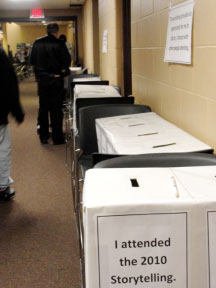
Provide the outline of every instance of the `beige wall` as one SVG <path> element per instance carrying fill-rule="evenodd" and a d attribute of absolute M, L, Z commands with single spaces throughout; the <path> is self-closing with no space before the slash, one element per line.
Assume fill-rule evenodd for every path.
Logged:
<path fill-rule="evenodd" d="M 72 43 L 74 46 L 74 27 L 70 25 L 67 25 L 66 32 L 67 42 Z"/>
<path fill-rule="evenodd" d="M 2 26 L 3 36 L 2 45 L 6 53 L 8 53 L 8 44 L 7 34 L 6 30 L 7 32 L 6 23 L 3 23 Z"/>
<path fill-rule="evenodd" d="M 118 85 L 122 88 L 122 17 L 121 13 L 122 9 L 122 0 L 98 0 L 99 6 L 99 40 L 100 62 L 100 73 L 103 80 L 109 80 L 111 85 Z M 102 48 L 103 32 L 107 29 L 108 31 L 108 53 L 102 53 Z"/>
<path fill-rule="evenodd" d="M 195 4 L 193 30 L 192 61 L 192 65 L 169 64 L 163 62 L 165 44 L 168 19 L 168 10 L 169 0 L 131 0 L 132 12 L 132 51 L 133 93 L 136 97 L 138 102 L 150 105 L 154 111 L 158 113 L 163 117 L 176 124 L 195 136 L 216 148 L 216 135 L 215 131 L 216 115 L 216 75 L 215 71 L 216 63 L 216 1 L 208 0 L 196 0 Z M 173 5 L 183 2 L 179 0 L 172 0 Z"/>
<path fill-rule="evenodd" d="M 38 25 L 27 25 L 23 26 L 19 24 L 13 23 L 8 23 L 7 26 L 7 39 L 8 43 L 11 47 L 11 49 L 15 55 L 16 51 L 16 44 L 19 43 L 34 43 L 34 41 L 38 38 L 43 36 L 46 35 L 46 26 Z M 65 25 L 61 25 L 60 28 L 59 35 L 62 34 L 67 34 L 67 26 Z"/>
<path fill-rule="evenodd" d="M 84 61 L 84 66 L 88 68 L 88 72 L 91 73 L 95 73 L 100 74 L 99 53 L 99 27 L 98 10 L 98 0 L 86 0 L 86 1 L 83 7 L 83 39 Z"/>
<path fill-rule="evenodd" d="M 71 64 L 73 65 L 74 64 L 75 50 L 75 36 L 74 29 L 75 29 L 73 24 L 68 24 L 66 28 L 66 32 L 67 42 L 72 44 L 72 54 L 71 56 L 72 60 Z"/>
<path fill-rule="evenodd" d="M 83 41 L 84 61 L 84 66 L 88 68 L 88 73 L 94 73 L 94 57 L 93 48 L 94 50 L 93 43 L 93 34 L 94 30 L 93 25 L 93 5 L 92 0 L 86 0 L 83 11 L 83 35 L 84 43 Z"/>
<path fill-rule="evenodd" d="M 93 9 L 93 25 L 94 29 L 93 36 L 93 43 L 94 49 L 93 47 L 94 59 L 94 72 L 98 74 L 100 74 L 100 63 L 99 46 L 99 23 L 98 6 L 98 0 L 91 0 L 94 2 L 92 3 Z"/>

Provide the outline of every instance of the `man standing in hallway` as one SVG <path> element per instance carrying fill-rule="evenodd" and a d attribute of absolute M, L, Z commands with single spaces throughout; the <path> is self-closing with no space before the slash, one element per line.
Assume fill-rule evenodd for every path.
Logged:
<path fill-rule="evenodd" d="M 19 100 L 19 94 L 18 85 L 15 73 L 13 67 L 10 62 L 7 56 L 2 48 L 0 48 L 0 85 L 1 89 L 0 102 L 0 201 L 4 201 L 9 200 L 14 197 L 15 193 L 14 189 L 10 188 L 10 184 L 13 182 L 10 177 L 11 159 L 11 145 L 9 133 L 8 128 L 8 114 L 11 113 L 15 118 L 18 123 L 22 123 L 24 119 L 24 114 L 21 107 Z"/>
<path fill-rule="evenodd" d="M 62 41 L 58 39 L 59 26 L 55 23 L 47 25 L 47 36 L 37 39 L 33 46 L 30 59 L 31 64 L 34 66 L 35 75 L 38 82 L 39 106 L 40 134 L 40 140 L 42 144 L 47 144 L 49 137 L 49 112 L 52 125 L 52 136 L 53 144 L 64 144 L 65 142 L 63 135 L 62 126 L 63 118 L 62 105 L 64 89 L 64 76 L 68 75 L 71 59 L 66 46 Z"/>

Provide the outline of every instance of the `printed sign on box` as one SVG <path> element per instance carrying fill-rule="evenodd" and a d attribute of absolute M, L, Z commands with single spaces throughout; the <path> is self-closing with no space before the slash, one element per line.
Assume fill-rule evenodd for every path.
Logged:
<path fill-rule="evenodd" d="M 187 261 L 187 213 L 169 213 L 159 214 L 124 215 L 118 216 L 98 216 L 98 245 L 99 279 L 99 287 L 104 288 L 111 287 L 116 288 L 123 287 L 128 288 L 135 287 L 139 288 L 148 286 L 148 288 L 161 288 L 165 287 L 176 288 L 188 288 Z"/>
<path fill-rule="evenodd" d="M 170 8 L 169 13 L 167 36 L 165 54 L 164 61 L 169 62 L 185 64 L 191 64 L 191 46 L 192 30 L 193 16 L 194 2 L 195 1 L 191 0 Z"/>

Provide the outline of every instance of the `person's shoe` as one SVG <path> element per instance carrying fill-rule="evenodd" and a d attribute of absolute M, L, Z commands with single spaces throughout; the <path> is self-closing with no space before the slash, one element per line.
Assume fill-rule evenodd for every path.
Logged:
<path fill-rule="evenodd" d="M 48 144 L 49 142 L 48 141 L 50 137 L 49 133 L 48 135 L 44 136 L 40 136 L 41 145 L 42 144 Z"/>
<path fill-rule="evenodd" d="M 50 138 L 46 137 L 44 138 L 40 138 L 41 145 L 42 144 L 48 144 L 49 143 L 48 140 Z"/>
<path fill-rule="evenodd" d="M 37 125 L 37 133 L 39 136 L 40 132 L 40 125 Z"/>
<path fill-rule="evenodd" d="M 55 145 L 58 145 L 65 144 L 65 139 L 61 139 L 57 141 L 53 141 L 54 146 Z"/>
<path fill-rule="evenodd" d="M 13 188 L 9 187 L 8 187 L 4 189 L 0 188 L 0 202 L 3 202 L 11 200 L 13 197 L 14 199 L 15 194 L 15 190 Z"/>

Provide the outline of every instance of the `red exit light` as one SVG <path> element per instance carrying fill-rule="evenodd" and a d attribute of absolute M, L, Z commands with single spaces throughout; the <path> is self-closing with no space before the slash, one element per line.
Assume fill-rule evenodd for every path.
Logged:
<path fill-rule="evenodd" d="M 33 9 L 32 11 L 31 9 L 31 14 L 30 18 L 44 18 L 44 14 L 42 9 Z"/>

